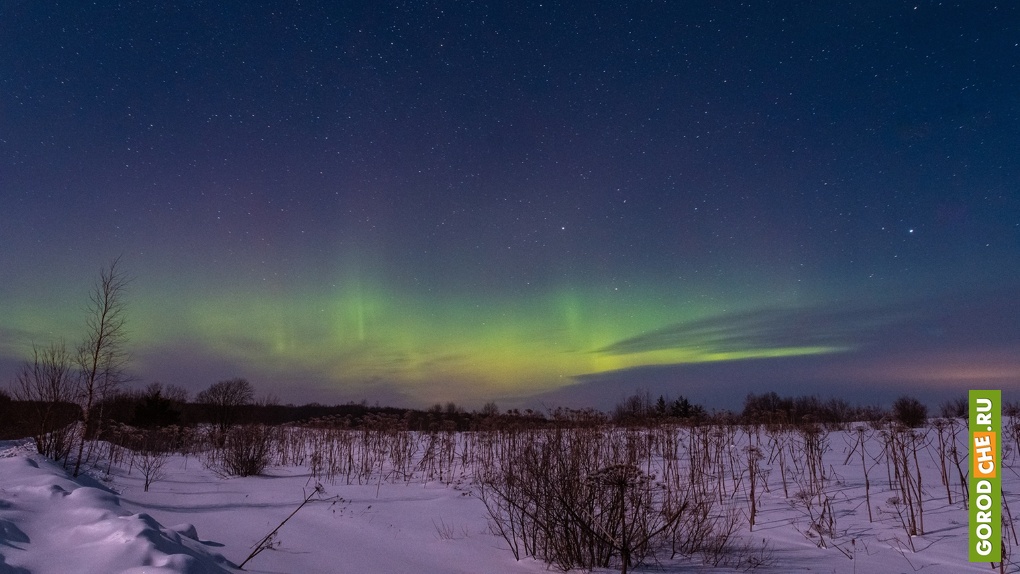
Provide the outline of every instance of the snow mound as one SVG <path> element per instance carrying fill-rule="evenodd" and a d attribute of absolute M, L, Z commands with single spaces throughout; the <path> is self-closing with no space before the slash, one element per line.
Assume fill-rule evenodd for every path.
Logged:
<path fill-rule="evenodd" d="M 0 458 L 9 458 L 19 456 L 26 456 L 37 452 L 32 439 L 22 439 L 13 441 L 9 440 L 5 441 L 0 441 Z"/>
<path fill-rule="evenodd" d="M 233 571 L 232 565 L 221 556 L 210 551 L 199 541 L 196 527 L 187 523 L 168 529 L 146 513 L 132 514 L 121 507 L 119 497 L 110 491 L 81 485 L 71 479 L 63 469 L 36 455 L 28 455 L 25 448 L 7 446 L 0 450 L 0 574 L 73 574 L 77 573 L 168 574 L 224 574 Z"/>

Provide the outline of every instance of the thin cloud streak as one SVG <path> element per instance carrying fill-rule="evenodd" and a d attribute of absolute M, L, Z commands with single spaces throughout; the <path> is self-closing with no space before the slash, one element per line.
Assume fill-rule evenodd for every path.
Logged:
<path fill-rule="evenodd" d="M 674 396 L 683 395 L 714 408 L 739 408 L 746 393 L 774 391 L 784 394 L 815 394 L 863 403 L 886 403 L 902 393 L 915 393 L 931 404 L 965 393 L 968 388 L 998 388 L 1010 392 L 1020 391 L 1020 311 L 1012 302 L 1018 290 L 1006 289 L 975 293 L 966 293 L 900 305 L 893 321 L 889 308 L 879 306 L 849 310 L 820 308 L 762 311 L 715 317 L 684 325 L 675 325 L 599 349 L 607 353 L 632 353 L 692 344 L 697 340 L 725 348 L 736 348 L 739 344 L 792 345 L 826 342 L 847 344 L 851 349 L 842 353 L 637 367 L 609 372 L 575 376 L 576 384 L 530 398 L 522 403 L 531 406 L 567 405 L 608 408 L 635 391 Z"/>

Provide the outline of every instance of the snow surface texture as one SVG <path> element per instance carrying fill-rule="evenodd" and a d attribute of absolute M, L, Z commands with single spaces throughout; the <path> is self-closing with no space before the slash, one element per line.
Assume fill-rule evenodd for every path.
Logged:
<path fill-rule="evenodd" d="M 173 457 L 165 477 L 145 492 L 137 470 L 113 469 L 111 481 L 120 496 L 85 476 L 75 483 L 60 466 L 38 455 L 30 445 L 0 442 L 0 574 L 172 574 L 206 574 L 237 571 L 219 553 L 228 555 L 234 564 L 242 562 L 256 543 L 288 516 L 311 490 L 305 469 L 271 469 L 267 476 L 223 479 L 192 458 Z M 261 553 L 245 566 L 245 572 L 284 573 L 482 573 L 486 572 L 547 573 L 546 565 L 532 560 L 516 562 L 502 540 L 489 534 L 482 504 L 462 490 L 440 484 L 420 485 L 369 485 L 328 488 L 327 496 L 342 493 L 345 503 L 309 503 L 279 531 L 276 548 Z M 157 515 L 164 523 L 183 524 L 168 528 L 152 517 Z M 198 533 L 210 536 L 214 541 L 199 540 Z"/>
<path fill-rule="evenodd" d="M 315 487 L 306 467 L 271 467 L 263 477 L 222 478 L 193 457 L 173 456 L 168 462 L 165 474 L 145 492 L 138 468 L 114 465 L 102 483 L 87 477 L 74 481 L 60 467 L 34 453 L 31 443 L 0 443 L 0 574 L 149 573 L 157 574 L 238 572 L 232 565 L 241 563 L 259 541 L 287 517 Z M 490 532 L 484 506 L 471 492 L 470 479 L 463 478 L 449 483 L 411 481 L 407 483 L 325 484 L 326 497 L 342 496 L 343 502 L 310 502 L 281 528 L 272 548 L 259 554 L 244 567 L 246 572 L 283 573 L 423 574 L 546 573 L 557 570 L 533 559 L 515 561 L 504 540 Z M 875 522 L 868 523 L 860 461 L 845 463 L 849 447 L 834 434 L 825 462 L 837 480 L 833 488 L 839 532 L 834 540 L 853 553 L 853 561 L 835 548 L 820 548 L 811 536 L 803 510 L 783 496 L 776 472 L 767 477 L 772 491 L 764 493 L 753 532 L 744 524 L 739 534 L 750 541 L 768 540 L 773 549 L 773 564 L 754 571 L 763 574 L 802 572 L 861 574 L 990 572 L 989 563 L 967 563 L 967 513 L 961 504 L 946 504 L 933 459 L 920 461 L 926 470 L 926 535 L 914 537 L 915 552 L 908 549 L 903 531 L 886 501 L 892 494 L 875 483 L 884 482 L 885 469 L 877 466 L 871 479 Z M 663 573 L 734 572 L 681 560 L 643 566 L 635 571 Z M 1012 496 L 1016 476 L 1007 470 L 1004 482 L 1007 498 Z"/>
<path fill-rule="evenodd" d="M 52 573 L 193 574 L 215 574 L 230 572 L 223 557 L 212 554 L 196 537 L 196 528 L 187 524 L 167 529 L 145 512 L 133 513 L 121 507 L 119 497 L 104 487 L 83 486 L 88 480 L 73 481 L 62 468 L 37 455 L 28 455 L 24 447 L 4 443 L 0 450 L 0 574 Z"/>

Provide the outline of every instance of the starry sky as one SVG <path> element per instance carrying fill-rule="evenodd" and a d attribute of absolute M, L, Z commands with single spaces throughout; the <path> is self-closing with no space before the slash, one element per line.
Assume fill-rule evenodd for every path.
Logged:
<path fill-rule="evenodd" d="M 197 391 L 220 379 L 242 376 L 288 403 L 366 401 L 394 405 L 463 404 L 609 406 L 635 390 L 685 396 L 712 407 L 738 407 L 748 391 L 811 394 L 870 404 L 910 392 L 933 404 L 971 388 L 1020 388 L 1020 8 L 1009 2 L 678 2 L 313 1 L 37 2 L 0 2 L 0 179 L 0 382 L 10 381 L 35 344 L 81 339 L 89 287 L 116 256 L 133 280 L 127 292 L 131 370 L 141 385 L 157 380 Z"/>

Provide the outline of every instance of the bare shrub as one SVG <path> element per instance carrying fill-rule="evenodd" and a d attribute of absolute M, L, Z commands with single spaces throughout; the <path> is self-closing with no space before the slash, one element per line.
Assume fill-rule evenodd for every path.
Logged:
<path fill-rule="evenodd" d="M 66 461 L 70 453 L 74 436 L 74 421 L 79 410 L 72 404 L 76 390 L 71 357 L 62 342 L 52 344 L 48 347 L 33 346 L 33 358 L 25 363 L 17 374 L 12 389 L 14 398 L 29 405 L 30 430 L 39 453 L 56 461 Z"/>
<path fill-rule="evenodd" d="M 939 411 L 940 416 L 944 418 L 949 418 L 964 419 L 968 418 L 969 412 L 969 404 L 967 396 L 947 400 L 940 404 Z"/>
<path fill-rule="evenodd" d="M 207 466 L 227 476 L 254 476 L 262 474 L 269 464 L 275 433 L 273 427 L 259 424 L 238 425 L 228 430 L 223 437 L 223 447 L 210 451 Z"/>
<path fill-rule="evenodd" d="M 673 458 L 681 441 L 668 441 L 671 454 L 665 460 L 656 454 L 656 437 L 666 432 L 593 426 L 493 433 L 476 472 L 478 495 L 489 512 L 491 530 L 505 539 L 516 557 L 533 556 L 563 570 L 605 568 L 616 564 L 624 574 L 633 566 L 656 560 L 665 552 L 673 557 L 702 553 L 706 561 L 720 561 L 731 552 L 739 511 L 717 512 L 719 482 L 710 474 L 699 470 L 690 475 L 678 469 Z M 690 450 L 691 459 L 701 461 L 701 439 L 697 439 L 700 451 Z M 710 463 L 722 471 L 722 458 Z M 692 431 L 689 436 L 704 436 Z M 696 477 L 697 485 L 687 477 Z"/>
<path fill-rule="evenodd" d="M 892 410 L 893 418 L 901 424 L 909 428 L 917 428 L 926 425 L 928 411 L 927 406 L 914 397 L 908 396 L 900 396 L 893 404 Z"/>
<path fill-rule="evenodd" d="M 144 491 L 148 492 L 151 485 L 164 477 L 164 468 L 169 459 L 170 452 L 166 447 L 165 441 L 158 430 L 145 433 L 141 448 L 135 452 L 136 463 L 143 476 Z"/>

